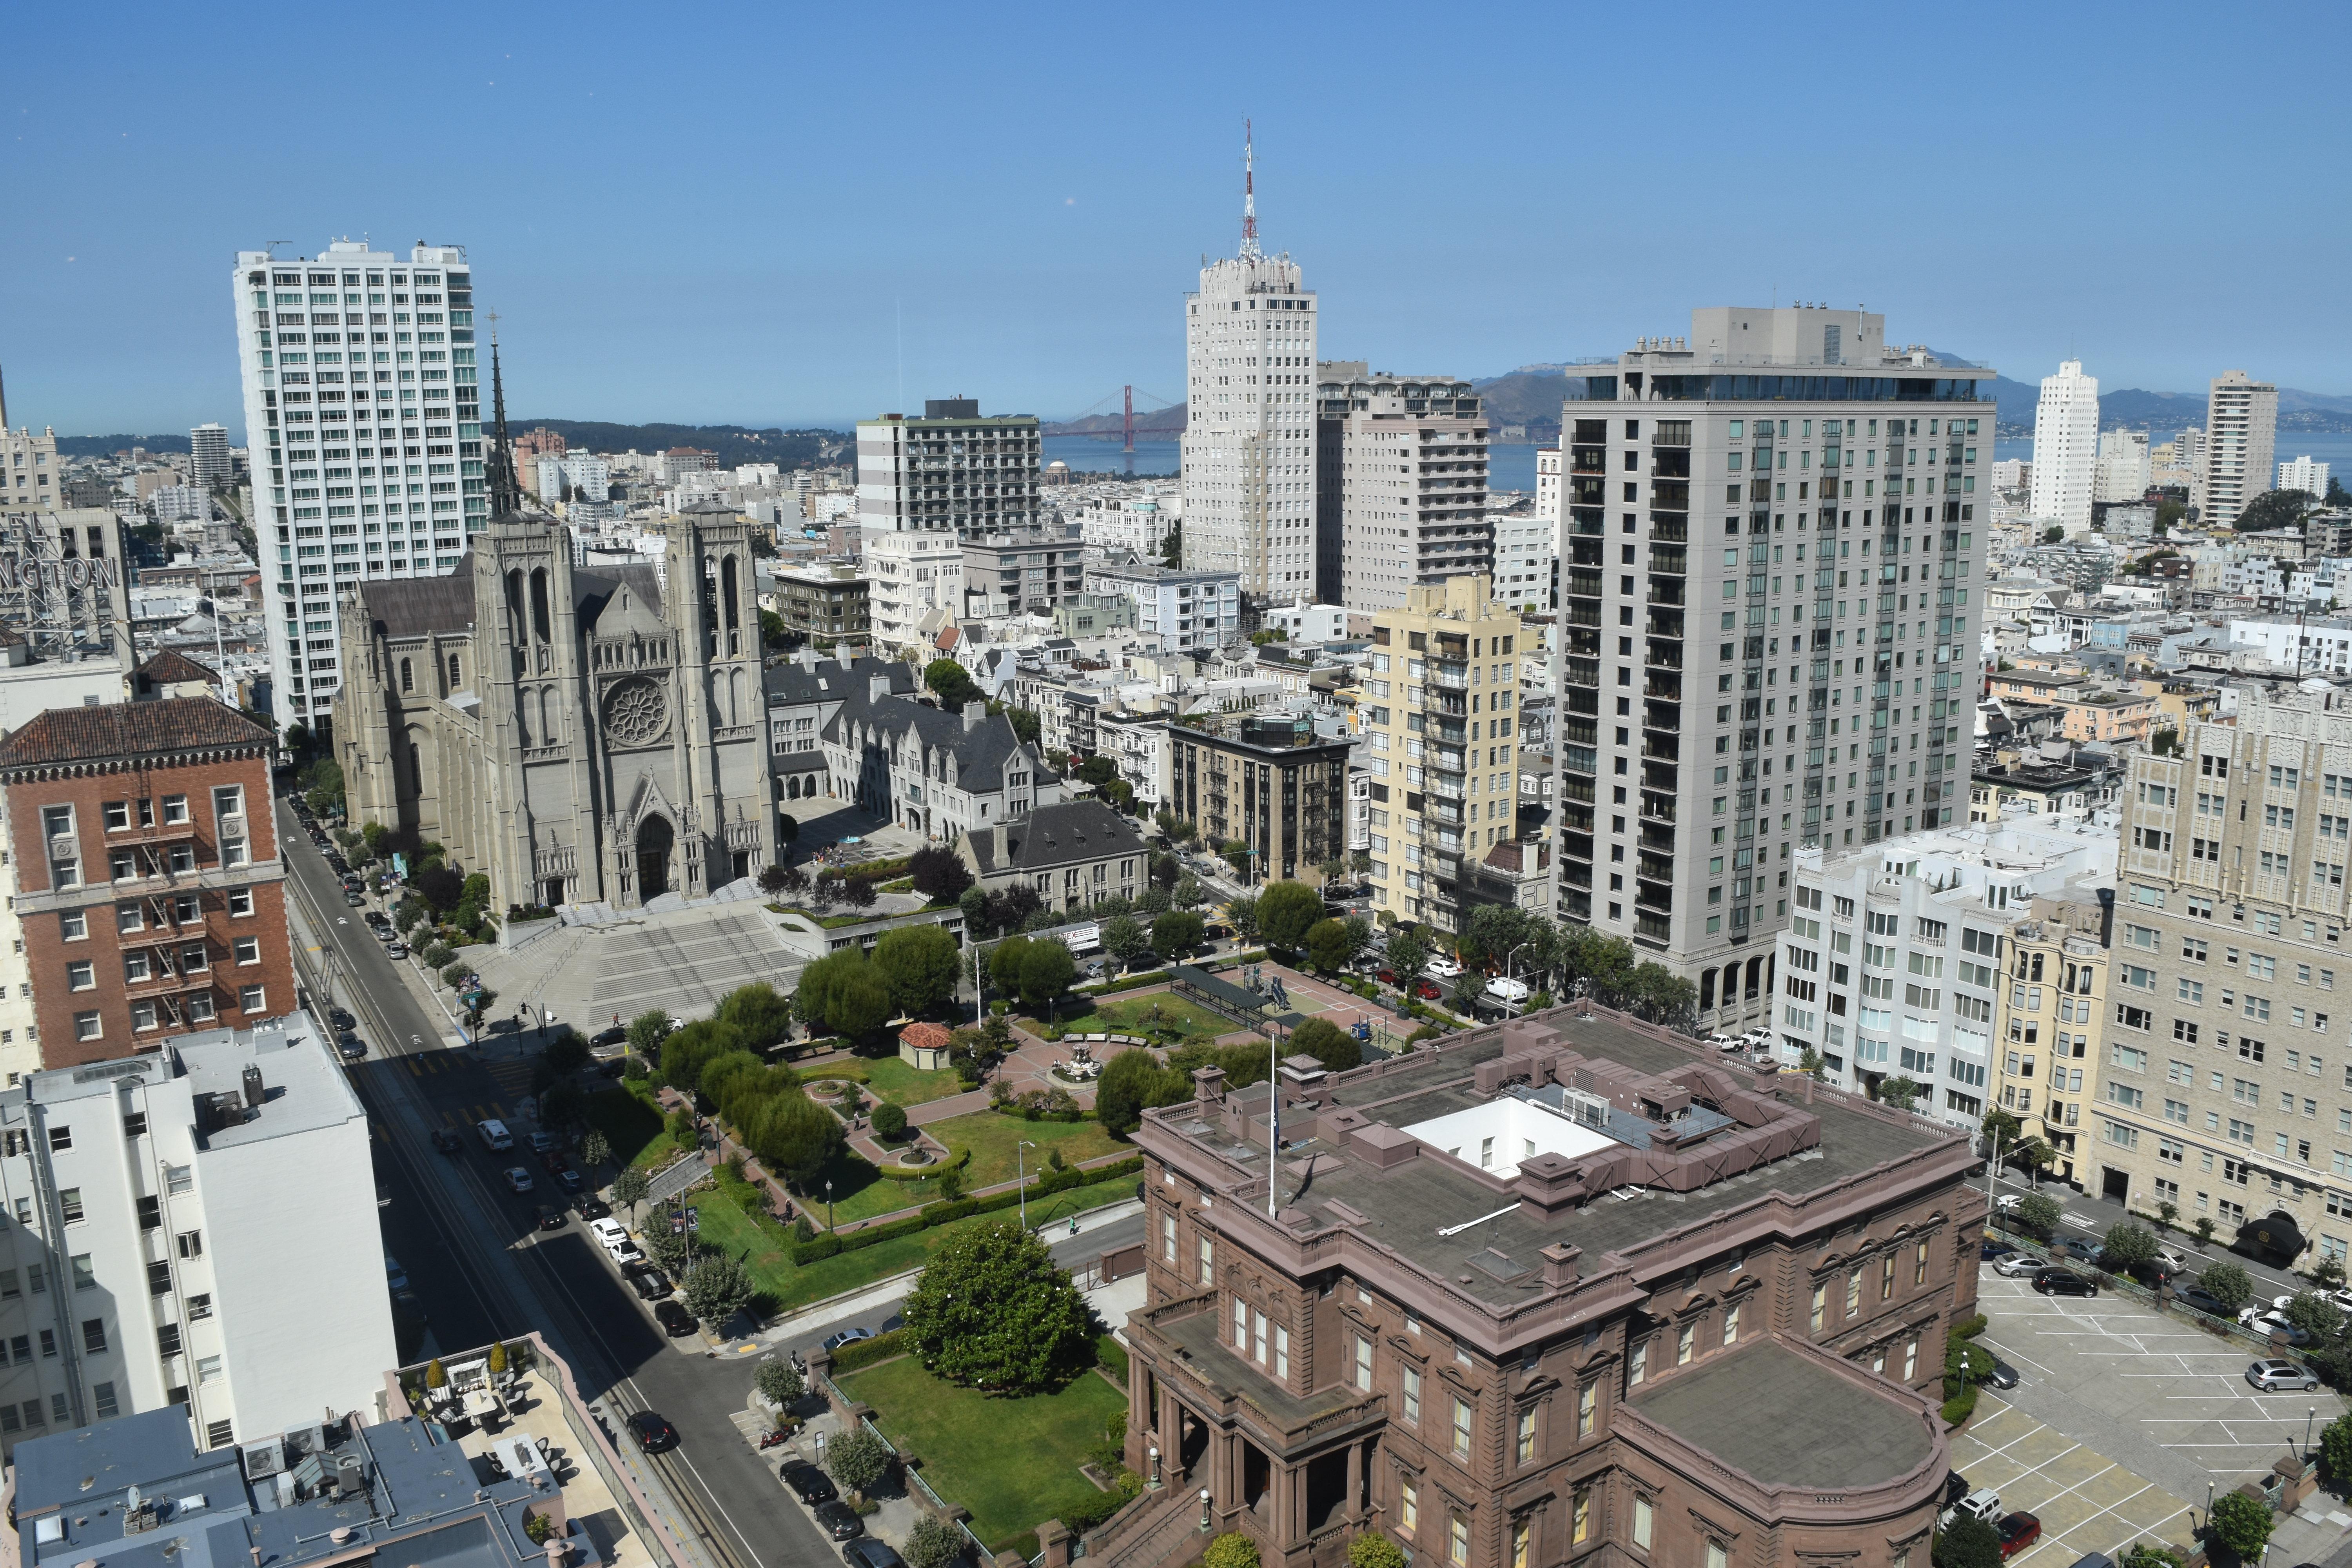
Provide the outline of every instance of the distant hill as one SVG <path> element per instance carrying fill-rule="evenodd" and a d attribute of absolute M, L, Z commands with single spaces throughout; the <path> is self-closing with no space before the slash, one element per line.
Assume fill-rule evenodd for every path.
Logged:
<path fill-rule="evenodd" d="M 699 426 L 664 423 L 632 425 L 554 418 L 512 419 L 509 430 L 515 436 L 536 427 L 545 427 L 562 436 L 568 447 L 604 452 L 636 451 L 650 454 L 683 446 L 711 451 L 719 467 L 732 467 L 752 463 L 774 463 L 783 468 L 803 468 L 838 460 L 849 453 L 853 437 L 845 432 L 817 429 L 756 428 L 722 425 Z"/>
<path fill-rule="evenodd" d="M 60 436 L 57 437 L 59 456 L 80 458 L 110 456 L 118 452 L 127 453 L 134 447 L 142 447 L 150 452 L 190 452 L 192 444 L 185 431 L 175 434 L 140 435 L 121 434 L 89 436 Z"/>

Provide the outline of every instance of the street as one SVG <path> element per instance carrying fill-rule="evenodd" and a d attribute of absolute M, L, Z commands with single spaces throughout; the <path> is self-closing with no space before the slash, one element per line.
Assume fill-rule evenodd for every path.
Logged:
<path fill-rule="evenodd" d="M 608 1429 L 635 1409 L 656 1409 L 678 1429 L 679 1447 L 644 1461 L 662 1478 L 683 1513 L 673 1525 L 720 1568 L 839 1563 L 839 1553 L 782 1489 L 772 1466 L 745 1441 L 730 1418 L 747 1403 L 756 1359 L 722 1360 L 701 1352 L 700 1339 L 669 1342 L 575 1219 L 558 1231 L 536 1230 L 537 1200 L 557 1201 L 546 1184 L 528 1195 L 509 1193 L 499 1173 L 506 1165 L 533 1163 L 525 1151 L 493 1156 L 471 1131 L 475 1121 L 496 1116 L 524 1135 L 532 1128 L 530 1060 L 515 1037 L 493 1037 L 482 1054 L 455 1043 L 446 1020 L 421 1005 L 405 986 L 290 808 L 279 803 L 279 829 L 288 864 L 297 964 L 318 1008 L 348 1007 L 370 1052 L 351 1071 L 373 1123 L 385 1249 L 399 1259 L 429 1315 L 432 1344 L 454 1352 L 537 1328 L 568 1362 L 585 1398 L 601 1402 Z M 1055 1249 L 1066 1266 L 1142 1238 L 1138 1216 L 1091 1230 Z M 826 1321 L 795 1324 L 789 1343 L 805 1350 L 843 1323 L 874 1324 L 896 1308 L 881 1304 Z M 463 1133 L 458 1152 L 444 1154 L 431 1146 L 431 1131 L 446 1125 Z"/>
<path fill-rule="evenodd" d="M 2063 1213 L 2056 1235 L 2083 1237 L 2095 1242 L 2104 1237 L 2109 1226 L 2127 1219 L 2151 1229 L 2156 1228 L 2148 1215 L 2130 1212 L 2121 1204 L 2086 1194 L 2053 1180 L 2037 1187 L 2000 1171 L 1993 1193 L 2025 1195 L 2039 1192 L 2059 1203 Z M 2191 1274 L 2211 1262 L 2229 1261 L 2244 1268 L 2255 1283 L 2255 1296 L 2265 1300 L 2310 1289 L 2310 1282 L 2292 1272 L 2229 1250 L 2221 1232 L 2200 1253 L 2193 1230 L 2177 1225 L 2164 1241 L 2187 1258 Z"/>

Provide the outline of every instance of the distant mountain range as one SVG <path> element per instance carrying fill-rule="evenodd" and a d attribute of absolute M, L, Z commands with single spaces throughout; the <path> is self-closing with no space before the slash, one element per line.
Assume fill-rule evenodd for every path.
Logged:
<path fill-rule="evenodd" d="M 709 450 L 719 468 L 755 463 L 774 463 L 784 468 L 808 467 L 842 458 L 851 438 L 840 430 L 756 428 L 728 425 L 697 426 L 661 423 L 636 425 L 549 418 L 511 420 L 509 433 L 518 436 L 535 427 L 544 427 L 562 436 L 567 447 L 613 454 L 632 450 L 650 454 L 682 447 Z"/>

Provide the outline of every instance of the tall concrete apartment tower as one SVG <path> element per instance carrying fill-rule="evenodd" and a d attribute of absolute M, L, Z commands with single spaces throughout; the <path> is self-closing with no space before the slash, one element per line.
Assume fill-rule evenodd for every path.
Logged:
<path fill-rule="evenodd" d="M 857 504 L 875 637 L 885 645 L 898 647 L 935 632 L 963 611 L 962 542 L 1034 532 L 1040 523 L 1041 435 L 1034 416 L 982 416 L 976 399 L 927 399 L 923 418 L 893 414 L 857 425 Z"/>
<path fill-rule="evenodd" d="M 2053 375 L 2042 378 L 2036 413 L 2031 488 L 2031 510 L 2034 519 L 2059 523 L 2071 531 L 2089 529 L 2097 472 L 2099 413 L 2097 380 L 2083 374 L 2080 361 L 2069 360 Z"/>
<path fill-rule="evenodd" d="M 2191 499 L 2206 526 L 2231 528 L 2249 502 L 2271 487 L 2273 477 L 2278 392 L 2273 384 L 2252 382 L 2243 371 L 2231 370 L 2210 383 L 2204 445 Z"/>
<path fill-rule="evenodd" d="M 227 482 L 234 473 L 226 428 L 216 423 L 207 423 L 192 428 L 190 434 L 192 459 L 191 470 L 193 481 L 198 488 L 209 489 Z"/>
<path fill-rule="evenodd" d="M 1245 142 L 1244 214 L 1239 255 L 1206 264 L 1186 305 L 1187 424 L 1181 448 L 1182 566 L 1239 573 L 1245 624 L 1253 624 L 1252 604 L 1307 602 L 1318 588 L 1316 412 L 1317 322 L 1314 294 L 1302 289 L 1300 269 L 1286 254 L 1269 258 L 1260 249 L 1254 207 L 1254 153 Z"/>
<path fill-rule="evenodd" d="M 1327 530 L 1336 521 L 1340 570 L 1335 602 L 1357 610 L 1381 610 L 1404 605 L 1409 587 L 1466 574 L 1491 576 L 1496 569 L 1495 534 L 1487 515 L 1486 471 L 1489 428 L 1478 396 L 1467 380 L 1370 373 L 1364 362 L 1324 362 L 1316 366 L 1318 447 L 1334 447 L 1336 458 L 1318 458 L 1326 489 L 1318 496 Z"/>
<path fill-rule="evenodd" d="M 1840 849 L 1965 818 L 1987 526 L 1974 516 L 1993 452 L 1992 370 L 1940 364 L 1924 350 L 1889 345 L 1878 314 L 1797 307 L 1695 310 L 1688 338 L 1644 338 L 1563 408 L 1566 503 L 1558 546 L 1563 587 L 1553 687 L 1562 695 L 1554 766 L 1560 815 L 1559 915 L 1613 933 L 1693 980 L 1769 947 L 1789 913 L 1790 867 L 1800 846 Z"/>
<path fill-rule="evenodd" d="M 361 581 L 446 574 L 488 518 L 470 266 L 461 247 L 416 245 L 406 258 L 340 240 L 314 258 L 276 259 L 267 251 L 239 253 L 231 275 L 257 536 L 265 584 L 275 718 L 283 725 L 327 726 L 342 675 L 337 665 L 336 596 Z"/>

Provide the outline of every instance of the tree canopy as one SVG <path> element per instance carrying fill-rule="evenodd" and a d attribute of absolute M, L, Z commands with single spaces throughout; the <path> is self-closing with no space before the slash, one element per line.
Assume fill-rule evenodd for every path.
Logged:
<path fill-rule="evenodd" d="M 941 658 L 930 661 L 925 668 L 924 683 L 937 697 L 942 708 L 949 710 L 960 710 L 966 702 L 980 699 L 982 694 L 967 670 L 952 658 Z"/>
<path fill-rule="evenodd" d="M 1157 916 L 1151 924 L 1150 947 L 1164 961 L 1171 961 L 1192 951 L 1202 942 L 1204 926 L 1201 915 L 1179 910 L 1171 910 Z"/>
<path fill-rule="evenodd" d="M 955 851 L 936 846 L 926 846 L 910 856 L 908 868 L 916 891 L 933 900 L 958 900 L 974 883 L 971 870 Z"/>
<path fill-rule="evenodd" d="M 1161 1067 L 1150 1050 L 1128 1048 L 1110 1058 L 1097 1082 L 1096 1110 L 1104 1131 L 1124 1138 L 1139 1128 L 1142 1110 L 1181 1103 L 1193 1093 L 1189 1073 Z"/>
<path fill-rule="evenodd" d="M 926 1370 L 950 1382 L 988 1391 L 1017 1394 L 1057 1386 L 1086 1368 L 1093 1354 L 1093 1325 L 1086 1303 L 1043 1241 L 1011 1220 L 998 1220 L 953 1237 L 938 1250 L 902 1304 L 907 1333 Z"/>
<path fill-rule="evenodd" d="M 1325 1019 L 1315 1016 L 1301 1023 L 1287 1041 L 1287 1054 L 1304 1054 L 1313 1057 L 1329 1070 L 1343 1071 L 1361 1064 L 1361 1046 L 1353 1034 Z"/>
<path fill-rule="evenodd" d="M 960 975 L 960 950 L 956 938 L 939 923 L 900 927 L 885 932 L 877 942 L 870 963 L 887 988 L 889 997 L 902 1017 L 919 1016 L 944 1005 L 954 997 Z"/>
<path fill-rule="evenodd" d="M 1324 907 L 1318 892 L 1304 884 L 1288 879 L 1273 882 L 1261 891 L 1255 904 L 1256 925 L 1264 940 L 1271 946 L 1297 952 L 1304 945 L 1308 930 L 1324 916 Z"/>
<path fill-rule="evenodd" d="M 889 981 L 854 945 L 816 961 L 803 969 L 793 1002 L 804 1018 L 831 1032 L 852 1037 L 868 1035 L 894 1016 Z"/>

